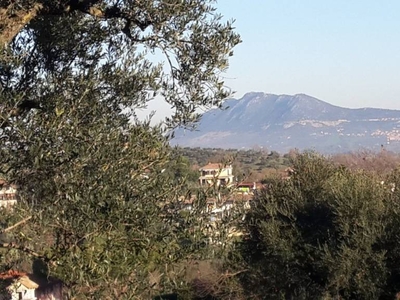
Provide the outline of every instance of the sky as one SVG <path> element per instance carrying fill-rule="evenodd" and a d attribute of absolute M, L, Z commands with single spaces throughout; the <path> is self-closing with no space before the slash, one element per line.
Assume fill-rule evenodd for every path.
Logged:
<path fill-rule="evenodd" d="M 225 19 L 235 19 L 236 30 L 244 41 L 234 49 L 234 55 L 231 59 L 229 69 L 223 76 L 228 87 L 235 91 L 234 97 L 239 98 L 249 91 L 257 91 L 276 94 L 290 94 L 304 93 L 335 105 L 352 108 L 365 107 L 400 109 L 400 0 L 370 0 L 218 0 L 216 7 Z M 148 108 L 158 108 L 157 117 L 161 117 L 168 112 L 166 107 L 155 101 Z"/>

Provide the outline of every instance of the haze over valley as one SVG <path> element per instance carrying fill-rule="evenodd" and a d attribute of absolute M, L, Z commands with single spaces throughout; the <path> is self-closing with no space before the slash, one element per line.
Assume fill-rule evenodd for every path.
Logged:
<path fill-rule="evenodd" d="M 385 149 L 396 151 L 400 150 L 400 110 L 369 108 L 350 109 L 332 105 L 326 102 L 304 94 L 288 95 L 278 95 L 259 92 L 251 92 L 246 94 L 240 99 L 229 99 L 224 102 L 223 109 L 214 109 L 207 112 L 203 115 L 196 129 L 192 131 L 181 128 L 175 131 L 175 138 L 170 142 L 174 145 L 190 147 L 199 147 L 247 149 L 257 147 L 261 147 L 281 152 L 286 152 L 294 148 L 301 150 L 311 149 L 324 153 L 338 153 L 356 151 L 361 149 L 378 150 L 384 145 Z"/>

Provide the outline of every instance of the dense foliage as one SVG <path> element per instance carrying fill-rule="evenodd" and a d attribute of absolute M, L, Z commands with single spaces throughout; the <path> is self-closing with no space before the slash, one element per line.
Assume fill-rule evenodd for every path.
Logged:
<path fill-rule="evenodd" d="M 227 67 L 227 60 L 239 39 L 230 22 L 224 23 L 212 5 L 214 1 L 145 0 L 9 1 L 0 1 L 0 176 L 19 187 L 19 203 L 11 210 L 1 210 L 0 271 L 15 269 L 56 277 L 64 281 L 66 299 L 148 299 L 163 293 L 178 293 L 182 298 L 253 299 L 393 299 L 400 290 L 400 249 L 398 229 L 400 225 L 400 170 L 390 170 L 394 162 L 388 154 L 338 157 L 328 159 L 312 153 L 280 155 L 276 152 L 209 149 L 169 149 L 165 128 L 135 119 L 135 111 L 154 99 L 163 100 L 172 105 L 173 113 L 164 126 L 189 125 L 197 119 L 196 108 L 218 106 L 228 94 L 220 75 Z M 265 189 L 256 194 L 244 218 L 240 205 L 211 226 L 209 215 L 203 212 L 208 195 L 215 197 L 222 191 L 192 189 L 197 178 L 196 168 L 210 161 L 233 162 L 238 180 L 253 178 L 250 174 L 268 169 L 280 170 L 291 164 L 293 172 L 289 179 L 270 178 Z M 189 199 L 194 190 L 197 197 L 191 210 L 183 213 L 180 198 Z"/>
<path fill-rule="evenodd" d="M 227 67 L 232 48 L 240 41 L 230 22 L 223 22 L 210 1 L 147 0 L 123 1 L 80 0 L 76 1 L 6 1 L 0 2 L 0 176 L 19 187 L 19 205 L 8 215 L 2 212 L 1 219 L 2 227 L 7 228 L 22 220 L 21 224 L 3 234 L 0 255 L 0 270 L 19 269 L 31 271 L 30 266 L 42 266 L 35 270 L 61 279 L 65 284 L 67 296 L 94 299 L 143 299 L 164 291 L 182 290 L 186 289 L 179 267 L 182 261 L 194 258 L 204 247 L 202 216 L 183 219 L 178 212 L 177 200 L 182 192 L 184 180 L 162 175 L 173 159 L 164 130 L 135 119 L 135 111 L 155 98 L 171 105 L 174 115 L 165 121 L 167 126 L 186 125 L 197 119 L 196 108 L 218 106 L 229 93 L 220 75 Z"/>
<path fill-rule="evenodd" d="M 290 179 L 271 181 L 268 188 L 256 195 L 254 207 L 249 213 L 245 222 L 245 229 L 248 235 L 241 248 L 244 265 L 249 271 L 242 276 L 244 288 L 256 298 L 283 299 L 394 299 L 396 293 L 400 291 L 399 253 L 400 191 L 399 170 L 394 170 L 390 175 L 381 175 L 363 170 L 353 171 L 342 165 L 338 165 L 318 155 L 308 153 L 298 156 L 294 161 L 294 173 Z"/>

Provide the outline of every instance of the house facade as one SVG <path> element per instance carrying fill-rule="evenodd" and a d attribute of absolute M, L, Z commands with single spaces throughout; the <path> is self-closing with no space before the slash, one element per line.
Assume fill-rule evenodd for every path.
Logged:
<path fill-rule="evenodd" d="M 211 185 L 224 186 L 231 187 L 234 183 L 233 169 L 231 165 L 226 165 L 215 163 L 210 163 L 199 169 L 200 173 L 199 181 L 201 185 Z"/>
<path fill-rule="evenodd" d="M 0 300 L 62 300 L 62 282 L 58 280 L 36 276 L 32 274 L 11 270 L 0 274 Z"/>
<path fill-rule="evenodd" d="M 0 300 L 37 300 L 35 295 L 35 291 L 38 287 L 38 284 L 29 279 L 26 273 L 11 270 L 0 274 L 1 288 L 0 292 L 1 296 L 0 295 Z"/>
<path fill-rule="evenodd" d="M 4 207 L 5 208 L 9 208 L 16 204 L 17 202 L 17 190 L 15 186 L 13 185 L 8 184 L 7 182 L 2 179 L 0 179 L 0 208 Z"/>

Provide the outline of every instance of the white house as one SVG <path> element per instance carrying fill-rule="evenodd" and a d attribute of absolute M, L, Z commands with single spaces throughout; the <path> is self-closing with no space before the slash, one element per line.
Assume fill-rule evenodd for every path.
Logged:
<path fill-rule="evenodd" d="M 29 277 L 25 274 L 11 271 L 4 273 L 0 274 L 0 278 L 3 283 L 5 283 L 5 289 L 0 296 L 0 300 L 37 300 L 35 295 L 35 291 L 38 287 L 38 284 L 29 279 Z"/>
<path fill-rule="evenodd" d="M 43 278 L 43 277 L 13 270 L 8 271 L 0 274 L 0 300 L 59 300 L 63 299 L 62 294 L 62 282 L 53 278 Z"/>
<path fill-rule="evenodd" d="M 233 170 L 231 165 L 226 165 L 215 163 L 210 163 L 205 166 L 199 169 L 200 173 L 199 181 L 201 185 L 211 185 L 215 184 L 218 186 L 225 186 L 229 187 L 233 185 L 234 181 Z"/>
<path fill-rule="evenodd" d="M 17 190 L 15 186 L 9 184 L 5 181 L 1 179 L 0 180 L 0 208 L 3 207 L 7 208 L 11 207 L 17 203 Z"/>

